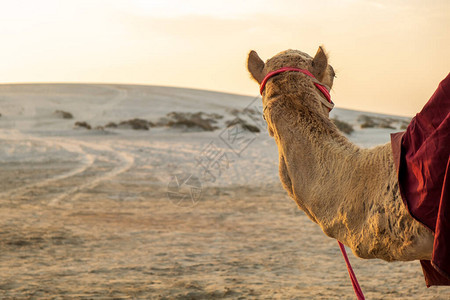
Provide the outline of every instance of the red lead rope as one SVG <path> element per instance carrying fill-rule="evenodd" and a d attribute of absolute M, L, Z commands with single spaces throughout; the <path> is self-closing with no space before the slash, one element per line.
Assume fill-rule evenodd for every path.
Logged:
<path fill-rule="evenodd" d="M 365 298 L 357 280 L 356 276 L 354 273 L 349 260 L 344 246 L 342 243 L 338 241 L 339 246 L 345 260 L 350 278 L 356 295 L 358 300 L 364 300 Z"/>

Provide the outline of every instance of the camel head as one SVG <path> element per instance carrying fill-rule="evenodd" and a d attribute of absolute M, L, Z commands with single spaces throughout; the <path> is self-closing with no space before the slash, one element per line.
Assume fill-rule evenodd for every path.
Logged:
<path fill-rule="evenodd" d="M 306 69 L 312 73 L 319 81 L 331 88 L 333 84 L 333 80 L 335 76 L 335 73 L 331 65 L 328 64 L 328 58 L 323 48 L 324 47 L 319 47 L 314 58 L 305 53 L 298 50 L 294 50 L 290 49 L 279 53 L 270 59 L 265 63 L 254 50 L 250 51 L 248 58 L 248 69 L 253 79 L 257 81 L 260 85 L 265 75 L 282 67 L 292 67 Z"/>
<path fill-rule="evenodd" d="M 268 73 L 279 69 L 283 67 L 292 67 L 302 69 L 306 69 L 314 75 L 318 81 L 327 86 L 331 89 L 335 75 L 334 69 L 328 63 L 328 58 L 323 48 L 324 47 L 319 47 L 314 57 L 312 57 L 305 53 L 297 50 L 287 50 L 280 53 L 269 59 L 265 64 L 255 51 L 250 51 L 248 58 L 248 69 L 253 79 L 257 81 L 260 84 Z M 328 116 L 328 111 L 324 106 L 324 114 Z M 263 104 L 265 105 L 266 100 L 263 96 Z"/>

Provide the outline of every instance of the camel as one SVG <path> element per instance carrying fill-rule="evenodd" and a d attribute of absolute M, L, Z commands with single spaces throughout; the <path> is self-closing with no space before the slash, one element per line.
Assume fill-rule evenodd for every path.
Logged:
<path fill-rule="evenodd" d="M 361 148 L 351 143 L 337 128 L 329 118 L 330 104 L 324 100 L 324 96 L 314 84 L 315 80 L 331 89 L 335 75 L 333 68 L 328 63 L 328 56 L 320 46 L 314 58 L 298 50 L 287 50 L 279 53 L 264 63 L 254 50 L 249 53 L 247 66 L 252 78 L 261 84 L 267 74 L 283 67 L 291 67 L 305 69 L 314 75 L 315 79 L 300 72 L 283 72 L 267 80 L 262 96 L 262 100 L 269 133 L 275 139 L 279 154 L 279 175 L 283 186 L 289 195 L 311 220 L 319 225 L 326 235 L 339 241 L 350 248 L 356 256 L 367 259 L 374 258 L 391 261 L 431 260 L 434 236 L 431 231 L 412 218 L 402 200 L 399 190 L 398 180 L 390 143 L 369 149 Z"/>

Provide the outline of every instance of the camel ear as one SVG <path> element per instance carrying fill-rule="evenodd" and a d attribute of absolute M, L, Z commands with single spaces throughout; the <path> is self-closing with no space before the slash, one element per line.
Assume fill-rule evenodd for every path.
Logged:
<path fill-rule="evenodd" d="M 323 48 L 319 47 L 317 52 L 312 62 L 313 72 L 312 72 L 317 79 L 321 81 L 323 78 L 327 69 L 328 63 L 328 59 Z"/>
<path fill-rule="evenodd" d="M 253 78 L 254 79 L 260 84 L 264 78 L 265 75 L 264 75 L 263 71 L 265 64 L 254 50 L 251 50 L 248 56 L 247 67 Z"/>

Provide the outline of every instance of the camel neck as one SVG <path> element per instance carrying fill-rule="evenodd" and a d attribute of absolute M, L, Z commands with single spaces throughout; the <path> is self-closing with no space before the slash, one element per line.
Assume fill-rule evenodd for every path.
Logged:
<path fill-rule="evenodd" d="M 359 168 L 360 152 L 363 151 L 351 143 L 343 136 L 329 119 L 318 111 L 320 103 L 314 93 L 300 92 L 274 96 L 266 101 L 267 109 L 265 115 L 278 146 L 280 161 L 280 178 L 285 188 L 303 211 L 314 221 L 320 225 L 325 233 L 329 232 L 333 234 L 338 231 L 345 234 L 345 225 L 336 223 L 335 217 L 338 213 L 342 200 L 348 192 L 339 183 L 343 179 L 339 176 L 346 176 L 349 181 L 353 180 L 355 169 Z M 335 231 L 336 226 L 344 229 Z M 327 210 L 327 214 L 322 213 Z"/>
<path fill-rule="evenodd" d="M 272 94 L 265 101 L 265 112 L 267 111 L 266 118 L 274 120 L 275 130 L 280 131 L 284 131 L 284 129 L 289 129 L 284 134 L 292 135 L 291 138 L 296 139 L 301 138 L 306 147 L 316 150 L 318 153 L 325 152 L 332 154 L 337 154 L 341 152 L 347 154 L 352 153 L 356 153 L 361 150 L 360 148 L 350 142 L 338 129 L 325 113 L 322 108 L 320 97 L 310 91 L 304 91 L 300 93 L 298 89 L 292 88 L 286 93 L 279 94 L 277 89 L 271 89 Z"/>

